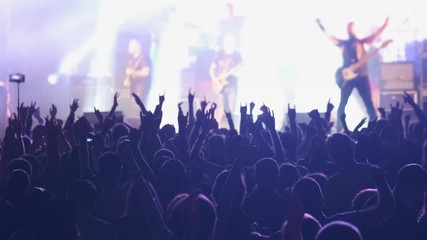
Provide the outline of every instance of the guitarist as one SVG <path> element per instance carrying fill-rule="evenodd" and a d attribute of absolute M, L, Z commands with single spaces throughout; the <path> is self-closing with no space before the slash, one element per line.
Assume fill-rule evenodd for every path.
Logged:
<path fill-rule="evenodd" d="M 218 112 L 218 121 L 222 121 L 223 113 L 225 111 L 226 112 L 234 113 L 236 103 L 238 82 L 239 76 L 239 69 L 242 63 L 242 57 L 240 53 L 236 50 L 236 38 L 230 35 L 223 39 L 222 44 L 221 50 L 217 52 L 211 65 L 210 72 L 212 80 L 212 88 L 214 93 L 218 95 L 219 106 L 223 106 L 224 111 L 219 111 Z"/>
<path fill-rule="evenodd" d="M 317 24 L 324 33 L 333 43 L 335 45 L 341 49 L 343 58 L 343 63 L 342 68 L 347 68 L 356 63 L 368 54 L 365 49 L 365 45 L 371 45 L 380 35 L 384 31 L 388 24 L 388 17 L 381 27 L 376 31 L 370 35 L 364 38 L 358 38 L 354 32 L 354 23 L 352 22 L 348 23 L 347 27 L 348 39 L 344 40 L 339 39 L 331 35 L 327 32 L 319 19 L 317 19 Z M 376 117 L 376 112 L 373 105 L 368 74 L 368 69 L 366 61 L 356 70 L 357 77 L 340 85 L 341 92 L 340 103 L 337 111 L 338 119 L 340 119 L 341 115 L 345 112 L 345 108 L 352 91 L 355 87 L 357 89 L 362 99 L 367 110 L 368 115 L 372 119 Z M 341 130 L 341 122 L 337 120 L 337 131 Z"/>
<path fill-rule="evenodd" d="M 130 39 L 128 46 L 128 52 L 130 56 L 125 72 L 126 73 L 126 77 L 123 83 L 125 87 L 130 89 L 131 93 L 135 93 L 140 97 L 143 102 L 146 100 L 150 87 L 151 64 L 148 55 L 143 51 L 141 42 L 136 39 Z"/>

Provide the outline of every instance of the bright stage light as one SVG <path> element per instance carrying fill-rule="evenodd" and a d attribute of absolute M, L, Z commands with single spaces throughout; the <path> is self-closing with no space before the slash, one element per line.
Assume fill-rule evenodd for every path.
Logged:
<path fill-rule="evenodd" d="M 49 84 L 53 85 L 57 84 L 58 80 L 58 76 L 55 74 L 51 74 L 49 75 L 47 80 Z"/>
<path fill-rule="evenodd" d="M 427 38 L 427 31 L 422 29 L 425 18 L 421 10 L 414 11 L 415 6 L 420 6 L 421 0 L 409 0 L 411 4 L 402 4 L 379 1 L 363 0 L 357 5 L 352 4 L 349 12 L 349 0 L 340 1 L 328 0 L 321 2 L 313 0 L 294 2 L 267 0 L 261 2 L 234 0 L 236 13 L 244 17 L 244 21 L 241 39 L 241 51 L 245 63 L 241 74 L 238 103 L 254 101 L 258 106 L 264 103 L 274 109 L 277 116 L 285 116 L 288 103 L 296 105 L 299 112 L 304 113 L 316 108 L 323 112 L 329 97 L 338 108 L 339 100 L 339 90 L 335 84 L 334 77 L 335 70 L 341 63 L 340 51 L 324 37 L 315 23 L 315 18 L 321 18 L 329 31 L 340 38 L 346 38 L 345 27 L 348 21 L 356 22 L 357 33 L 362 36 L 372 32 L 373 28 L 379 26 L 386 17 L 390 15 L 390 24 L 382 37 L 395 39 L 394 43 L 383 52 L 384 61 L 402 60 L 405 44 L 415 39 Z M 171 19 L 163 25 L 153 56 L 153 82 L 147 106 L 153 108 L 157 102 L 159 94 L 166 92 L 165 112 L 172 113 L 164 116 L 165 122 L 176 122 L 176 102 L 183 99 L 180 82 L 182 70 L 188 66 L 189 59 L 188 51 L 197 37 L 198 31 L 217 32 L 220 19 L 224 17 L 225 1 L 168 0 L 154 1 L 128 0 L 119 1 L 111 0 L 99 0 L 96 27 L 91 37 L 77 49 L 69 54 L 60 65 L 59 73 L 72 74 L 78 65 L 88 56 L 92 56 L 88 75 L 105 77 L 114 74 L 113 53 L 119 29 L 129 19 L 137 22 L 163 11 L 175 9 L 175 13 L 170 15 Z M 365 113 L 363 105 L 358 102 L 358 98 L 352 95 L 349 101 L 347 118 L 350 125 L 355 125 Z M 403 26 L 410 30 L 399 32 Z M 410 29 L 417 29 L 417 37 Z M 196 29 L 191 29 L 186 25 L 192 25 Z M 370 16 L 368 12 L 376 12 Z"/>

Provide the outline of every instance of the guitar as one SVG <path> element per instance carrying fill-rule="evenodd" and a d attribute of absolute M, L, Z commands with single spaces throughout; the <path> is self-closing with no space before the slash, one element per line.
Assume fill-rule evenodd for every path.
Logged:
<path fill-rule="evenodd" d="M 384 41 L 381 45 L 381 46 L 370 52 L 365 55 L 355 63 L 354 63 L 348 67 L 342 67 L 337 70 L 335 75 L 337 86 L 338 84 L 339 88 L 343 88 L 346 83 L 350 81 L 355 79 L 359 75 L 357 72 L 361 66 L 362 66 L 372 57 L 376 54 L 383 48 L 387 47 L 392 41 L 392 39 Z"/>
<path fill-rule="evenodd" d="M 217 95 L 221 93 L 223 90 L 228 84 L 229 83 L 227 79 L 231 76 L 236 74 L 236 71 L 241 67 L 242 63 L 239 63 L 221 74 L 220 74 L 217 76 L 212 80 L 212 89 L 215 95 L 216 94 Z"/>
<path fill-rule="evenodd" d="M 126 68 L 126 76 L 123 82 L 123 85 L 127 88 L 129 88 L 131 84 L 131 80 L 132 76 L 137 70 L 138 65 L 139 65 L 142 60 L 142 58 L 139 58 L 135 63 L 130 66 Z"/>

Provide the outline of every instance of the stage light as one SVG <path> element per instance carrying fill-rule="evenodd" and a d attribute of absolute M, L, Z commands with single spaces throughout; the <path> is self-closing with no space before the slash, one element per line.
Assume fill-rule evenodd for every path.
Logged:
<path fill-rule="evenodd" d="M 57 84 L 58 80 L 58 76 L 55 74 L 51 74 L 49 75 L 47 80 L 49 84 L 53 85 Z"/>

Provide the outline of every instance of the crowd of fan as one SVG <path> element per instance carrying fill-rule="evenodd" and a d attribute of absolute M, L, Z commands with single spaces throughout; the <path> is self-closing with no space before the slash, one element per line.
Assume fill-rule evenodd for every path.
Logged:
<path fill-rule="evenodd" d="M 114 103 L 108 117 L 95 110 L 98 122 L 92 125 L 85 117 L 75 118 L 79 100 L 73 100 L 68 117 L 64 122 L 57 118 L 57 109 L 53 104 L 49 116 L 42 120 L 35 102 L 27 106 L 21 105 L 9 120 L 2 143 L 0 167 L 0 239 L 75 240 L 131 240 L 135 239 L 180 240 L 313 239 L 323 240 L 384 239 L 427 239 L 427 174 L 424 168 L 427 160 L 427 148 L 424 131 L 427 126 L 427 117 L 410 96 L 405 93 L 402 100 L 413 108 L 418 121 L 404 115 L 401 105 L 392 106 L 389 112 L 380 107 L 378 119 L 363 120 L 351 132 L 345 123 L 345 115 L 341 116 L 343 130 L 332 134 L 331 112 L 335 106 L 328 102 L 324 117 L 316 109 L 308 113 L 311 119 L 309 123 L 297 123 L 295 108 L 288 108 L 288 126 L 277 132 L 274 113 L 266 106 L 240 106 L 240 127 L 236 130 L 230 113 L 226 113 L 229 128 L 219 128 L 215 116 L 216 105 L 204 101 L 198 106 L 194 106 L 194 93 L 188 93 L 189 110 L 183 110 L 179 103 L 177 110 L 178 126 L 162 123 L 162 106 L 166 96 L 160 96 L 158 106 L 150 112 L 134 93 L 134 98 L 141 111 L 140 128 L 135 128 L 115 117 L 119 95 L 114 95 Z M 261 115 L 253 116 L 255 107 L 260 108 Z"/>

